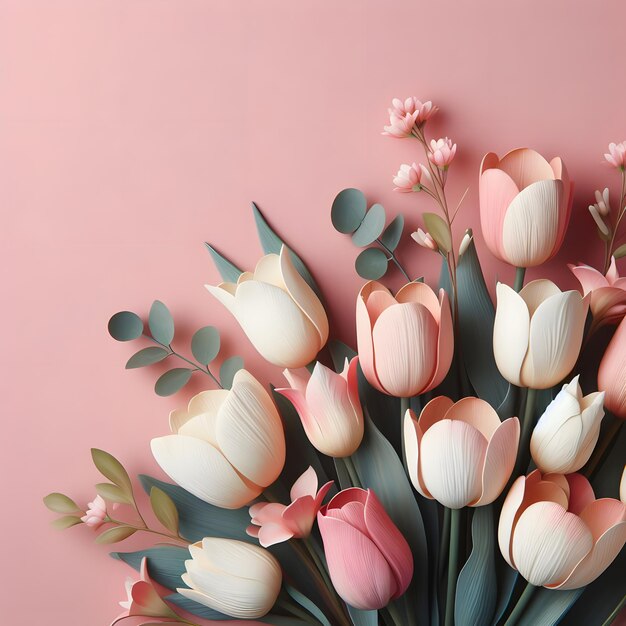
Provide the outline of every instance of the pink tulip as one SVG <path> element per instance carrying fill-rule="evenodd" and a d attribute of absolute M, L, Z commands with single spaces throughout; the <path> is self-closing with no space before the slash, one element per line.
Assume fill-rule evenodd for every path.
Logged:
<path fill-rule="evenodd" d="M 350 605 L 358 609 L 369 610 L 380 609 L 403 594 L 410 583 L 413 575 L 413 558 L 408 544 L 372 491 L 358 488 L 351 488 L 340 492 L 318 513 L 318 523 L 323 542 L 331 580 L 338 594 Z"/>
<path fill-rule="evenodd" d="M 512 486 L 503 505 L 498 528 L 498 539 L 503 558 L 533 585 L 563 590 L 580 588 L 592 582 L 610 565 L 626 542 L 626 505 L 618 500 L 610 498 L 596 500 L 592 487 L 586 478 L 579 474 L 542 474 L 536 469 L 529 475 L 519 477 Z"/>
<path fill-rule="evenodd" d="M 530 267 L 540 265 L 554 256 L 558 251 L 563 241 L 571 212 L 572 185 L 563 162 L 557 157 L 548 163 L 537 151 L 525 148 L 510 151 L 500 160 L 495 153 L 489 153 L 484 157 L 481 165 L 479 186 L 481 225 L 486 244 L 492 253 L 501 260 L 518 267 Z"/>
<path fill-rule="evenodd" d="M 294 484 L 290 492 L 291 504 L 287 506 L 279 503 L 258 503 L 251 506 L 249 510 L 252 525 L 247 528 L 247 534 L 258 538 L 261 545 L 266 547 L 286 541 L 292 538 L 305 538 L 309 536 L 314 522 L 323 500 L 334 482 L 329 480 L 318 492 L 318 478 L 313 468 L 309 467 L 298 479 Z"/>
<path fill-rule="evenodd" d="M 425 497 L 436 500 L 447 507 L 457 509 L 467 506 L 481 506 L 489 504 L 498 497 L 509 479 L 515 465 L 520 433 L 519 419 L 513 417 L 501 422 L 495 410 L 486 401 L 468 396 L 455 403 L 445 396 L 440 396 L 427 403 L 417 421 L 410 409 L 404 417 L 404 432 L 405 450 L 410 478 L 416 490 Z"/>
<path fill-rule="evenodd" d="M 420 246 L 424 247 L 433 251 L 437 251 L 438 247 L 437 244 L 433 238 L 430 233 L 423 231 L 420 227 L 416 232 L 411 234 L 412 239 L 417 242 Z"/>
<path fill-rule="evenodd" d="M 431 140 L 428 155 L 429 160 L 440 169 L 447 169 L 455 156 L 457 147 L 449 138 L 445 137 L 437 140 Z"/>
<path fill-rule="evenodd" d="M 618 323 L 626 314 L 626 277 L 620 277 L 616 265 L 615 258 L 612 258 L 610 268 L 605 276 L 594 268 L 584 264 L 568 266 L 581 284 L 584 295 L 590 294 L 590 306 L 596 326 L 606 323 Z"/>
<path fill-rule="evenodd" d="M 626 317 L 619 325 L 607 348 L 601 361 L 598 373 L 598 389 L 605 392 L 605 407 L 616 416 L 622 419 L 626 419 Z"/>
<path fill-rule="evenodd" d="M 84 523 L 95 530 L 102 526 L 107 515 L 107 508 L 106 501 L 98 494 L 93 501 L 88 503 L 88 508 L 81 520 Z"/>
<path fill-rule="evenodd" d="M 311 375 L 306 368 L 295 370 L 285 370 L 284 374 L 292 388 L 283 388 L 275 390 L 290 400 L 298 412 L 308 439 L 317 450 L 329 456 L 336 457 L 350 456 L 359 446 L 362 440 L 364 431 L 364 421 L 358 393 L 357 368 L 358 359 L 354 358 L 348 363 L 347 359 L 343 372 L 339 374 L 317 362 Z"/>
<path fill-rule="evenodd" d="M 621 170 L 624 170 L 626 165 L 626 141 L 619 143 L 610 143 L 608 147 L 610 153 L 605 153 L 604 156 L 607 162 L 613 166 Z"/>
<path fill-rule="evenodd" d="M 394 191 L 408 193 L 421 190 L 421 183 L 420 185 L 422 171 L 416 163 L 411 164 L 413 165 L 402 164 L 393 180 L 395 187 Z"/>
<path fill-rule="evenodd" d="M 441 383 L 451 364 L 454 348 L 451 312 L 448 297 L 444 290 L 440 289 L 438 298 L 430 287 L 423 283 L 413 282 L 403 286 L 394 298 L 387 288 L 375 281 L 370 281 L 363 286 L 357 299 L 357 338 L 360 364 L 369 383 L 384 393 L 400 397 L 409 397 L 429 391 Z"/>

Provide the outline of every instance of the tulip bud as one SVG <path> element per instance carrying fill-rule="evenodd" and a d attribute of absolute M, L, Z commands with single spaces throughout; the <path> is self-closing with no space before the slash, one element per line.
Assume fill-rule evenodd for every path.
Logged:
<path fill-rule="evenodd" d="M 604 413 L 603 405 L 604 392 L 596 392 L 583 397 L 577 375 L 569 384 L 565 385 L 546 409 L 534 429 L 530 445 L 532 457 L 538 468 L 545 473 L 558 473 L 567 474 L 575 472 L 584 466 L 589 459 L 597 442 Z"/>
<path fill-rule="evenodd" d="M 597 226 L 601 236 L 604 238 L 608 238 L 610 234 L 609 229 L 600 213 L 595 205 L 589 205 L 589 211 Z"/>
<path fill-rule="evenodd" d="M 429 249 L 433 251 L 438 251 L 438 247 L 437 244 L 431 235 L 420 228 L 416 232 L 411 234 L 412 239 L 418 243 L 422 247 Z"/>
<path fill-rule="evenodd" d="M 621 478 L 619 492 L 622 503 L 626 504 L 626 464 L 625 466 Z"/>
<path fill-rule="evenodd" d="M 282 573 L 278 561 L 264 548 L 240 541 L 222 538 L 206 537 L 200 542 L 192 545 L 188 548 L 193 559 L 185 561 L 186 571 L 181 577 L 183 581 L 189 588 L 178 588 L 178 593 L 187 598 L 229 616 L 240 619 L 253 619 L 262 617 L 268 613 L 276 602 L 282 583 Z"/>
<path fill-rule="evenodd" d="M 461 243 L 459 247 L 459 257 L 461 257 L 466 251 L 470 244 L 472 240 L 472 234 L 471 230 L 467 230 L 465 234 L 462 239 Z"/>
<path fill-rule="evenodd" d="M 605 393 L 605 407 L 619 419 L 626 419 L 626 317 L 619 325 L 602 358 L 598 372 L 598 388 Z"/>
<path fill-rule="evenodd" d="M 606 188 L 601 192 L 598 190 L 595 191 L 596 207 L 599 213 L 602 217 L 606 217 L 610 214 L 609 191 L 610 189 Z"/>

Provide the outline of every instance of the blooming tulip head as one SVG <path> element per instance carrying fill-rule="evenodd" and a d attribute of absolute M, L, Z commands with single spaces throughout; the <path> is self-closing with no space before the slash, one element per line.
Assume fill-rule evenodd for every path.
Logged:
<path fill-rule="evenodd" d="M 264 548 L 244 542 L 230 539 L 207 537 L 200 542 L 191 545 L 189 549 L 192 559 L 185 561 L 186 571 L 181 578 L 189 588 L 178 588 L 177 592 L 185 597 L 229 616 L 240 619 L 254 619 L 264 616 L 271 610 L 279 594 L 282 582 L 282 573 L 278 561 Z"/>
<path fill-rule="evenodd" d="M 444 170 L 448 168 L 455 156 L 457 147 L 448 137 L 447 137 L 436 140 L 431 140 L 429 147 L 428 158 L 431 162 L 439 168 Z"/>
<path fill-rule="evenodd" d="M 497 284 L 497 303 L 494 328 L 493 348 L 496 364 L 503 377 L 514 385 L 538 389 L 546 389 L 559 383 L 568 375 L 576 363 L 581 347 L 588 306 L 588 297 L 583 298 L 578 291 L 561 292 L 555 284 L 548 280 L 537 280 L 529 283 L 518 293 L 503 283 Z"/>
<path fill-rule="evenodd" d="M 265 359 L 277 366 L 295 368 L 304 366 L 312 361 L 327 341 L 329 329 L 326 313 L 321 303 L 311 288 L 294 267 L 289 250 L 283 245 L 280 254 L 269 254 L 260 259 L 254 272 L 243 272 L 236 283 L 222 283 L 216 287 L 205 285 L 209 292 L 213 295 L 233 314 L 256 349 Z"/>
<path fill-rule="evenodd" d="M 451 363 L 454 349 L 451 312 L 448 297 L 444 290 L 440 289 L 438 298 L 429 286 L 423 283 L 413 282 L 403 286 L 394 298 L 386 287 L 375 281 L 369 281 L 361 290 L 357 299 L 357 339 L 360 364 L 369 383 L 384 393 L 400 397 L 408 397 L 426 392 L 440 384 L 447 373 Z"/>
<path fill-rule="evenodd" d="M 586 478 L 579 474 L 542 474 L 536 469 L 528 477 L 520 476 L 512 486 L 503 505 L 498 528 L 498 539 L 501 552 L 511 567 L 517 569 L 524 578 L 533 585 L 563 590 L 580 588 L 592 582 L 609 566 L 626 542 L 626 505 L 616 499 L 606 498 L 596 500 L 593 490 Z"/>
<path fill-rule="evenodd" d="M 604 156 L 607 162 L 614 167 L 622 171 L 626 168 L 626 141 L 618 143 L 610 143 L 608 147 L 609 152 L 604 154 Z"/>
<path fill-rule="evenodd" d="M 103 524 L 107 515 L 107 506 L 105 500 L 98 494 L 93 501 L 88 503 L 85 515 L 80 518 L 82 522 L 96 530 Z"/>
<path fill-rule="evenodd" d="M 407 411 L 404 420 L 404 444 L 410 478 L 416 490 L 427 498 L 435 499 L 446 507 L 457 509 L 466 506 L 481 506 L 491 503 L 498 497 L 508 481 L 515 463 L 520 433 L 518 417 L 513 417 L 501 422 L 496 412 L 486 401 L 469 396 L 455 403 L 444 395 L 427 402 L 417 421 L 412 411 Z"/>
<path fill-rule="evenodd" d="M 408 544 L 372 491 L 355 488 L 351 488 L 340 492 L 318 513 L 318 524 L 323 542 L 331 580 L 338 594 L 350 605 L 358 609 L 369 610 L 380 609 L 405 592 L 413 576 L 413 558 Z"/>
<path fill-rule="evenodd" d="M 597 442 L 604 413 L 603 405 L 604 392 L 595 392 L 583 397 L 577 375 L 570 383 L 564 386 L 539 419 L 533 431 L 530 447 L 533 460 L 541 472 L 569 474 L 580 470 L 589 459 Z"/>
<path fill-rule="evenodd" d="M 358 358 L 353 358 L 349 364 L 347 360 L 343 373 L 337 373 L 318 362 L 311 373 L 305 368 L 298 370 L 285 370 L 284 374 L 292 387 L 275 390 L 290 400 L 298 412 L 308 439 L 317 450 L 329 456 L 336 457 L 350 456 L 360 445 L 364 432 L 364 419 L 358 393 L 357 368 Z"/>
<path fill-rule="evenodd" d="M 251 506 L 249 510 L 252 525 L 247 528 L 248 535 L 258 538 L 260 544 L 265 547 L 286 541 L 293 538 L 305 538 L 309 536 L 314 522 L 323 500 L 334 482 L 329 480 L 318 492 L 318 478 L 313 468 L 309 467 L 298 479 L 290 490 L 291 504 L 287 506 L 279 503 L 258 503 Z"/>
<path fill-rule="evenodd" d="M 619 325 L 608 346 L 602 358 L 598 372 L 598 388 L 605 393 L 605 407 L 618 418 L 626 419 L 626 317 Z"/>
<path fill-rule="evenodd" d="M 151 444 L 153 455 L 160 466 L 172 480 L 200 499 L 223 508 L 238 508 L 248 503 L 274 482 L 281 472 L 285 461 L 285 438 L 281 420 L 269 395 L 260 383 L 244 369 L 235 374 L 232 390 L 213 390 L 202 392 L 191 399 L 187 410 L 174 410 L 170 415 L 170 428 L 174 434 L 152 440 Z"/>
<path fill-rule="evenodd" d="M 518 267 L 530 267 L 542 264 L 557 253 L 563 241 L 569 220 L 571 208 L 571 186 L 565 165 L 558 156 L 549 162 L 533 149 L 521 148 L 509 152 L 501 160 L 493 153 L 486 154 L 481 164 L 479 186 L 481 223 L 486 245 L 498 259 Z"/>
<path fill-rule="evenodd" d="M 422 187 L 420 183 L 422 172 L 421 168 L 414 162 L 412 165 L 402 164 L 393 179 L 393 182 L 395 186 L 394 191 L 407 193 L 420 191 Z"/>

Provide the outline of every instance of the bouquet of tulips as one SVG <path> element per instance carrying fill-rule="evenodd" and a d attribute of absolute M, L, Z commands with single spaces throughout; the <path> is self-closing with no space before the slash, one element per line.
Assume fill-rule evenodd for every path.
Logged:
<path fill-rule="evenodd" d="M 497 283 L 495 304 L 486 285 L 471 230 L 455 241 L 453 224 L 461 203 L 448 198 L 447 179 L 458 147 L 448 138 L 428 139 L 427 122 L 438 110 L 431 102 L 393 100 L 385 135 L 413 141 L 423 162 L 402 165 L 393 180 L 397 191 L 414 195 L 432 207 L 411 239 L 442 260 L 441 282 L 435 289 L 408 271 L 396 254 L 405 230 L 402 214 L 387 224 L 385 209 L 354 188 L 338 193 L 330 211 L 333 226 L 361 248 L 354 267 L 366 281 L 356 299 L 357 350 L 331 337 L 322 292 L 300 257 L 275 232 L 255 204 L 253 212 L 264 252 L 254 271 L 243 271 L 211 245 L 206 246 L 225 282 L 206 290 L 234 315 L 248 339 L 265 360 L 284 369 L 285 383 L 266 389 L 236 355 L 220 355 L 220 332 L 211 325 L 196 331 L 186 356 L 173 347 L 175 323 L 166 305 L 155 300 L 146 321 L 131 311 L 118 312 L 109 321 L 109 333 L 118 341 L 140 340 L 146 345 L 128 359 L 127 369 L 177 361 L 156 380 L 155 392 L 164 396 L 180 391 L 192 377 L 205 377 L 209 387 L 169 414 L 169 433 L 151 441 L 152 454 L 170 481 L 142 475 L 138 478 L 150 501 L 138 505 L 135 483 L 115 456 L 92 449 L 93 462 L 104 477 L 86 511 L 61 492 L 48 495 L 44 504 L 62 516 L 53 522 L 62 529 L 81 524 L 98 531 L 96 542 L 110 545 L 142 532 L 159 542 L 143 550 L 112 554 L 141 573 L 127 583 L 128 598 L 114 624 L 135 616 L 146 626 L 164 623 L 202 624 L 206 620 L 246 619 L 274 625 L 377 626 L 610 624 L 626 602 L 626 479 L 626 437 L 626 278 L 620 278 L 615 261 L 626 254 L 626 244 L 620 245 L 620 225 L 626 211 L 626 143 L 611 144 L 605 158 L 622 180 L 618 196 L 599 191 L 589 209 L 604 252 L 604 266 L 570 265 L 582 290 L 563 291 L 547 277 L 524 284 L 526 267 L 540 267 L 561 249 L 572 208 L 572 185 L 564 163 L 525 148 L 484 156 L 479 176 L 481 230 L 489 253 L 517 269 L 514 284 Z M 395 295 L 382 282 L 388 271 L 401 273 L 407 282 Z"/>

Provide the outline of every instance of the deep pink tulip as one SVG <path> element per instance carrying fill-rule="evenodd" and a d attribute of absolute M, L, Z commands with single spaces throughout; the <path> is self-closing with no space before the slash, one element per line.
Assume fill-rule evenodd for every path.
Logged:
<path fill-rule="evenodd" d="M 613 166 L 621 170 L 624 170 L 626 163 L 626 141 L 618 143 L 610 143 L 608 147 L 609 152 L 604 154 L 606 161 Z"/>
<path fill-rule="evenodd" d="M 318 514 L 318 523 L 324 545 L 324 549 L 332 582 L 339 595 L 350 605 L 358 609 L 371 610 L 382 608 L 405 592 L 413 577 L 413 558 L 408 544 L 372 491 L 358 488 L 351 488 L 338 493 Z"/>
<path fill-rule="evenodd" d="M 626 419 L 626 317 L 620 324 L 610 342 L 601 361 L 598 373 L 598 389 L 605 392 L 605 407 L 620 419 Z"/>

